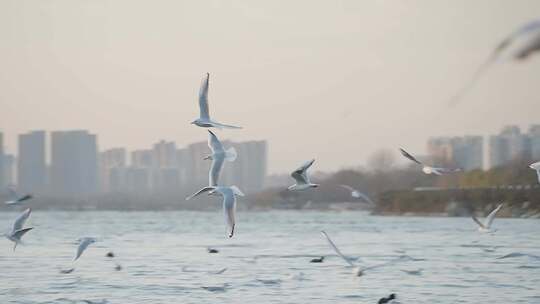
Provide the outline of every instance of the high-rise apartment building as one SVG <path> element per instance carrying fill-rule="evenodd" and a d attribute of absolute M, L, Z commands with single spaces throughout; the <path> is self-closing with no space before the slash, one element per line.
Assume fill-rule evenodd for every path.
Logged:
<path fill-rule="evenodd" d="M 98 152 L 96 135 L 90 134 L 84 130 L 77 130 L 73 131 L 56 131 L 51 133 L 51 186 L 55 194 L 79 195 L 96 193 L 98 189 Z"/>
<path fill-rule="evenodd" d="M 461 168 L 464 170 L 483 169 L 483 136 L 464 136 L 462 137 L 434 137 L 429 139 L 427 147 L 428 153 L 435 163 L 432 165 L 441 166 L 453 166 Z"/>
<path fill-rule="evenodd" d="M 505 126 L 499 134 L 490 136 L 489 143 L 489 152 L 490 168 L 501 166 L 515 160 L 530 158 L 531 154 L 529 137 L 525 134 L 522 134 L 518 126 Z"/>
<path fill-rule="evenodd" d="M 24 192 L 41 192 L 46 190 L 48 173 L 47 171 L 46 156 L 46 131 L 31 131 L 33 132 L 18 135 L 18 146 L 17 183 L 20 190 Z"/>

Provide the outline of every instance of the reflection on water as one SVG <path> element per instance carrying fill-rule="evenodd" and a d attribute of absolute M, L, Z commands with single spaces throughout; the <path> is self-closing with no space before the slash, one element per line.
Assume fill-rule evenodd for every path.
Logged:
<path fill-rule="evenodd" d="M 237 235 L 228 239 L 221 212 L 45 212 L 35 211 L 26 225 L 36 227 L 25 237 L 27 242 L 13 253 L 11 243 L 3 238 L 0 242 L 0 303 L 215 303 L 220 300 L 230 303 L 376 303 L 378 299 L 395 292 L 403 303 L 540 303 L 540 260 L 533 258 L 540 255 L 540 221 L 525 219 L 497 219 L 494 224 L 498 230 L 495 234 L 483 234 L 476 231 L 475 223 L 467 218 L 372 217 L 358 212 L 343 213 L 294 211 L 238 213 Z M 402 262 L 371 270 L 362 277 L 354 277 L 341 259 L 335 255 L 319 231 L 325 229 L 344 254 L 357 259 L 356 263 L 364 266 L 384 263 L 404 255 L 413 257 Z M 83 236 L 97 237 L 99 242 L 91 246 L 75 264 L 73 273 L 63 274 L 59 270 L 73 267 L 71 262 L 76 248 L 74 241 Z M 0 225 L 7 231 L 17 214 L 2 212 L 0 216 Z M 313 257 L 327 256 L 323 263 L 308 263 Z M 219 253 L 208 254 L 208 247 L 219 249 Z M 120 271 L 114 270 L 118 264 L 122 266 Z M 114 251 L 114 258 L 105 256 Z"/>

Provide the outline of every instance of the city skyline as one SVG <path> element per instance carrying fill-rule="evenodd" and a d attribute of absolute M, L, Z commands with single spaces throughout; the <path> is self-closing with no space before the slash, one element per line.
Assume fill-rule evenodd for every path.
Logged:
<path fill-rule="evenodd" d="M 101 193 L 181 193 L 190 191 L 208 183 L 208 174 L 210 162 L 203 159 L 210 151 L 205 140 L 182 147 L 178 147 L 175 142 L 160 140 L 145 148 L 130 151 L 125 148 L 99 149 L 99 135 L 87 130 L 71 130 L 53 131 L 38 130 L 18 135 L 18 146 L 21 154 L 17 157 L 0 152 L 0 187 L 6 187 L 10 184 L 16 185 L 21 191 L 63 196 L 86 195 Z M 224 184 L 240 186 L 247 194 L 262 190 L 267 173 L 267 143 L 263 141 L 250 141 L 234 142 L 226 140 L 224 144 L 235 148 L 239 154 L 235 162 L 226 164 L 227 169 L 222 175 L 221 179 Z M 0 147 L 4 135 L 0 130 Z"/>
<path fill-rule="evenodd" d="M 504 1 L 413 1 L 405 3 L 357 1 L 330 2 L 294 1 L 284 10 L 280 2 L 255 3 L 195 2 L 188 11 L 182 2 L 167 2 L 151 8 L 143 3 L 110 2 L 106 4 L 52 2 L 48 5 L 9 5 L 10 1 L 0 3 L 0 85 L 1 129 L 10 134 L 18 134 L 34 129 L 87 129 L 102 135 L 100 142 L 102 150 L 121 145 L 131 150 L 162 137 L 183 145 L 206 138 L 203 131 L 189 124 L 198 114 L 197 95 L 201 79 L 207 71 L 211 74 L 209 98 L 212 114 L 220 120 L 244 126 L 237 132 L 220 132 L 220 138 L 237 140 L 264 139 L 270 144 L 269 169 L 273 174 L 289 172 L 306 158 L 317 158 L 317 169 L 325 171 L 361 165 L 378 149 L 405 145 L 416 152 L 424 148 L 426 138 L 433 134 L 486 134 L 504 124 L 533 124 L 540 109 L 538 81 L 540 77 L 540 56 L 532 56 L 520 62 L 504 62 L 493 67 L 457 107 L 449 108 L 446 102 L 464 83 L 504 37 L 527 22 L 538 17 L 540 2 L 532 0 Z M 16 137 L 9 135 L 5 140 L 11 152 L 16 148 Z M 200 22 L 202 16 L 210 22 Z"/>
<path fill-rule="evenodd" d="M 438 152 L 430 151 L 430 141 L 434 140 L 437 141 L 443 140 L 444 141 L 455 139 L 467 139 L 472 140 L 479 137 L 482 142 L 482 158 L 481 163 L 484 164 L 480 167 L 473 165 L 465 165 L 459 166 L 469 169 L 475 168 L 486 169 L 493 167 L 490 160 L 492 157 L 490 154 L 490 139 L 494 136 L 498 136 L 496 131 L 492 130 L 485 134 L 430 135 L 424 139 L 424 143 L 420 150 L 416 151 L 420 155 L 426 157 L 437 156 L 436 153 L 449 153 L 444 149 Z M 139 147 L 130 148 L 117 143 L 108 148 L 100 148 L 98 152 L 101 152 L 118 149 L 124 149 L 128 152 L 124 161 L 131 160 L 139 156 L 133 154 L 141 153 L 152 150 Z M 533 133 L 537 136 L 540 134 L 540 129 L 539 124 L 531 123 L 533 124 L 507 124 L 499 126 L 498 130 L 504 133 L 506 127 L 518 128 L 520 130 L 526 130 Z M 27 132 L 10 136 L 4 131 L 0 129 L 1 139 L 5 142 L 5 137 L 14 137 L 20 139 L 20 135 L 29 135 L 38 132 L 44 132 L 48 133 L 68 131 L 87 131 L 82 129 L 49 131 L 45 130 L 28 130 Z M 183 144 L 179 144 L 175 141 L 170 141 L 162 138 L 147 144 L 152 145 L 162 142 L 168 142 L 172 143 L 178 147 L 188 147 L 195 144 L 200 144 L 203 152 L 206 148 L 206 140 L 201 140 L 194 142 L 190 142 Z M 323 172 L 330 172 L 346 168 L 366 167 L 367 163 L 362 161 L 361 163 L 347 165 L 342 164 L 328 170 L 315 170 Z M 16 140 L 16 145 L 19 149 L 11 149 L 4 144 L 3 152 L 7 155 L 19 156 L 14 152 L 20 149 L 20 144 Z M 540 139 L 536 139 L 534 147 L 535 150 L 531 153 L 532 158 L 540 158 Z M 274 175 L 277 174 L 289 174 L 292 169 L 285 171 L 273 171 L 270 162 L 268 162 L 268 174 Z M 405 165 L 409 162 L 399 157 L 396 160 L 399 165 Z M 46 162 L 49 166 L 51 159 L 51 152 L 46 153 Z M 386 147 L 372 152 L 376 153 L 384 149 L 394 150 L 399 147 Z M 435 157 L 435 159 L 443 160 L 448 157 L 446 155 Z M 224 142 L 234 142 L 225 137 Z M 252 138 L 244 141 L 257 141 Z M 265 141 L 269 141 L 262 139 L 258 141 Z M 103 137 L 100 133 L 100 139 Z"/>
<path fill-rule="evenodd" d="M 207 183 L 210 162 L 202 159 L 210 152 L 206 141 L 198 141 L 181 147 L 173 141 L 159 140 L 149 145 L 132 150 L 122 147 L 107 149 L 99 149 L 99 135 L 86 130 L 70 130 L 56 131 L 34 130 L 17 136 L 20 155 L 5 154 L 0 162 L 0 185 L 16 184 L 21 191 L 42 192 L 51 192 L 63 194 L 123 192 L 148 193 L 155 191 L 166 192 L 196 188 Z M 523 133 L 517 125 L 502 126 L 498 131 L 486 136 L 471 135 L 455 136 L 431 136 L 425 140 L 425 154 L 418 151 L 418 157 L 430 164 L 458 167 L 466 171 L 477 169 L 487 169 L 507 164 L 516 159 L 531 160 L 540 159 L 540 124 L 532 124 Z M 268 142 L 254 140 L 238 142 L 223 140 L 224 144 L 235 148 L 239 152 L 238 161 L 226 164 L 221 180 L 228 185 L 239 184 L 248 194 L 259 191 L 279 180 L 283 183 L 288 180 L 289 172 L 276 175 L 268 170 Z M 402 166 L 411 165 L 398 156 L 391 163 Z M 0 144 L 6 135 L 0 131 Z M 327 174 L 329 171 L 316 170 L 315 173 Z M 69 167 L 78 169 L 68 172 Z"/>

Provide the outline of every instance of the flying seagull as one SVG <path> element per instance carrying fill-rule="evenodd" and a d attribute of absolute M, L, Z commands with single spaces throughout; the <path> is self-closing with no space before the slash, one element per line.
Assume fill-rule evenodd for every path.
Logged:
<path fill-rule="evenodd" d="M 473 75 L 470 81 L 455 94 L 450 100 L 449 105 L 456 105 L 473 87 L 476 83 L 494 63 L 501 61 L 501 57 L 506 57 L 505 54 L 511 59 L 516 60 L 521 60 L 525 59 L 535 52 L 540 51 L 540 18 L 524 25 L 512 33 L 500 42 L 497 46 L 491 53 L 487 60 L 479 67 Z"/>
<path fill-rule="evenodd" d="M 244 194 L 238 187 L 234 186 L 226 187 L 228 186 L 210 186 L 202 189 L 190 197 L 186 198 L 186 201 L 200 194 L 205 192 L 209 192 L 209 195 L 221 195 L 223 198 L 223 209 L 225 217 L 226 222 L 229 228 L 229 239 L 234 235 L 235 223 L 236 197 L 237 196 L 244 196 Z"/>
<path fill-rule="evenodd" d="M 74 261 L 76 261 L 83 253 L 87 248 L 90 245 L 96 242 L 97 241 L 95 238 L 89 237 L 86 237 L 79 239 L 79 243 L 76 254 L 73 260 Z"/>
<path fill-rule="evenodd" d="M 458 168 L 454 169 L 427 166 L 418 160 L 413 156 L 404 150 L 404 149 L 401 148 L 399 149 L 402 155 L 408 159 L 422 166 L 422 171 L 426 174 L 444 175 L 443 174 L 458 172 L 462 170 Z"/>
<path fill-rule="evenodd" d="M 536 163 L 531 164 L 529 167 L 534 170 L 536 171 L 539 183 L 540 183 L 540 162 L 536 162 Z"/>
<path fill-rule="evenodd" d="M 5 237 L 14 243 L 13 251 L 15 251 L 17 245 L 21 243 L 21 238 L 29 231 L 33 229 L 32 227 L 28 228 L 23 228 L 24 225 L 26 221 L 29 217 L 31 213 L 31 209 L 29 208 L 28 208 L 19 215 L 13 224 L 11 232 L 4 234 Z"/>
<path fill-rule="evenodd" d="M 497 213 L 502 207 L 504 205 L 500 204 L 485 218 L 484 222 L 482 222 L 473 215 L 472 214 L 472 218 L 479 226 L 478 230 L 482 232 L 487 232 L 492 231 L 490 227 Z"/>
<path fill-rule="evenodd" d="M 307 170 L 311 167 L 315 160 L 316 159 L 312 159 L 291 173 L 291 176 L 295 179 L 296 183 L 295 184 L 288 187 L 288 190 L 294 191 L 298 191 L 307 189 L 311 188 L 315 188 L 319 186 L 318 184 L 314 184 L 310 182 L 309 178 L 307 175 Z"/>
<path fill-rule="evenodd" d="M 225 128 L 230 129 L 240 129 L 241 127 L 234 126 L 230 125 L 222 124 L 211 120 L 209 110 L 208 98 L 209 80 L 209 72 L 203 80 L 199 93 L 199 99 L 200 117 L 191 123 L 200 127 L 207 128 L 216 127 L 214 128 L 223 129 Z"/>
<path fill-rule="evenodd" d="M 217 137 L 212 131 L 208 130 L 209 136 L 208 145 L 212 152 L 212 154 L 205 157 L 204 159 L 206 160 L 210 159 L 212 162 L 209 175 L 209 186 L 217 186 L 219 176 L 225 160 L 231 162 L 233 162 L 237 157 L 237 153 L 234 147 L 232 147 L 226 150 L 221 142 Z"/>
<path fill-rule="evenodd" d="M 188 200 L 202 193 L 211 191 L 218 186 L 218 180 L 225 160 L 231 162 L 235 160 L 237 156 L 236 150 L 232 147 L 226 150 L 221 142 L 214 133 L 209 130 L 208 129 L 209 135 L 208 145 L 212 152 L 212 154 L 205 157 L 204 160 L 212 160 L 211 166 L 209 172 L 209 186 L 203 188 L 198 191 L 185 199 Z"/>
<path fill-rule="evenodd" d="M 368 203 L 372 205 L 376 205 L 375 204 L 369 197 L 358 190 L 357 190 L 352 187 L 347 185 L 341 184 L 339 186 L 350 191 L 353 198 L 358 198 L 363 200 Z"/>
<path fill-rule="evenodd" d="M 8 188 L 8 197 L 9 195 L 8 201 L 5 201 L 5 204 L 8 205 L 17 205 L 24 201 L 28 200 L 33 198 L 33 196 L 31 194 L 27 194 L 22 196 L 18 195 L 14 188 L 10 188 L 12 187 Z"/>
<path fill-rule="evenodd" d="M 357 276 L 362 276 L 366 270 L 374 269 L 377 268 L 395 263 L 395 262 L 404 260 L 404 258 L 406 258 L 410 259 L 410 257 L 404 256 L 402 256 L 398 258 L 391 261 L 371 266 L 365 267 L 361 267 L 354 264 L 352 260 L 344 255 L 337 247 L 325 231 L 321 231 L 322 235 L 325 237 L 329 244 L 331 246 L 338 256 L 342 258 L 348 265 L 348 266 L 353 268 L 353 273 Z"/>

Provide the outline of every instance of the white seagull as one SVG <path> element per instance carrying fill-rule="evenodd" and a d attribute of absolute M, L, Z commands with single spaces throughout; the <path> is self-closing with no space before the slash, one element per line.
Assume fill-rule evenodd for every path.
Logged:
<path fill-rule="evenodd" d="M 230 125 L 222 124 L 211 120 L 209 112 L 208 98 L 209 80 L 209 74 L 208 72 L 203 80 L 199 93 L 199 97 L 200 117 L 191 123 L 200 127 L 209 128 L 214 127 L 220 129 L 226 128 L 231 129 L 241 129 L 241 127 L 234 126 Z"/>
<path fill-rule="evenodd" d="M 422 166 L 422 171 L 426 174 L 444 175 L 443 174 L 458 172 L 462 170 L 458 168 L 455 169 L 436 167 L 427 166 L 418 160 L 413 156 L 404 150 L 404 149 L 401 148 L 399 149 L 402 155 L 408 159 Z"/>
<path fill-rule="evenodd" d="M 19 243 L 21 243 L 21 239 L 24 234 L 33 229 L 32 227 L 28 228 L 23 228 L 24 225 L 26 221 L 29 217 L 31 213 L 31 209 L 29 208 L 28 208 L 18 216 L 13 225 L 11 232 L 4 234 L 6 238 L 13 242 L 14 242 L 13 252 L 16 248 Z"/>
<path fill-rule="evenodd" d="M 537 163 L 534 163 L 528 166 L 532 169 L 536 171 L 539 183 L 540 183 L 540 162 L 535 162 Z"/>
<path fill-rule="evenodd" d="M 79 244 L 77 249 L 76 254 L 73 260 L 74 261 L 76 261 L 83 253 L 87 248 L 90 245 L 96 242 L 97 240 L 97 239 L 90 237 L 85 237 L 78 240 Z"/>
<path fill-rule="evenodd" d="M 358 190 L 353 188 L 353 187 L 347 185 L 341 184 L 339 186 L 350 191 L 351 193 L 351 197 L 355 198 L 359 198 L 372 205 L 376 205 L 375 204 L 369 197 Z"/>
<path fill-rule="evenodd" d="M 223 198 L 223 209 L 225 217 L 226 222 L 229 228 L 229 239 L 234 235 L 235 225 L 236 196 L 244 196 L 244 194 L 238 187 L 234 186 L 227 187 L 225 186 L 210 186 L 202 189 L 190 197 L 186 198 L 186 201 L 204 192 L 209 192 L 210 195 L 221 195 Z"/>
<path fill-rule="evenodd" d="M 404 258 L 406 258 L 410 259 L 410 257 L 404 256 L 398 258 L 391 261 L 371 266 L 367 267 L 361 267 L 353 263 L 351 259 L 347 257 L 343 254 L 341 252 L 330 238 L 326 232 L 325 231 L 321 231 L 322 235 L 325 237 L 329 244 L 331 246 L 338 256 L 342 258 L 349 266 L 353 268 L 353 273 L 357 276 L 361 276 L 365 274 L 363 273 L 367 270 L 373 269 L 392 264 L 393 263 L 404 260 Z"/>
<path fill-rule="evenodd" d="M 9 195 L 8 201 L 5 201 L 5 204 L 8 205 L 17 205 L 24 201 L 28 200 L 33 198 L 33 196 L 31 194 L 27 194 L 22 196 L 18 195 L 14 188 L 10 188 L 12 187 L 8 188 L 8 197 Z"/>
<path fill-rule="evenodd" d="M 208 129 L 209 135 L 208 145 L 212 152 L 212 154 L 205 157 L 204 160 L 212 160 L 211 166 L 209 172 L 209 185 L 201 189 L 192 195 L 185 199 L 188 200 L 202 193 L 211 191 L 218 186 L 218 180 L 225 160 L 231 162 L 235 160 L 237 156 L 236 150 L 232 147 L 226 150 L 215 134 Z"/>
<path fill-rule="evenodd" d="M 472 214 L 472 218 L 479 226 L 478 230 L 482 232 L 487 232 L 494 231 L 496 230 L 491 230 L 491 225 L 498 211 L 502 208 L 503 204 L 499 204 L 485 219 L 483 223 L 473 215 Z"/>
<path fill-rule="evenodd" d="M 456 105 L 476 83 L 487 70 L 495 63 L 499 61 L 504 57 L 514 60 L 523 60 L 530 56 L 532 53 L 540 51 L 540 19 L 528 23 L 519 28 L 500 42 L 488 58 L 476 71 L 469 82 L 456 93 L 450 100 L 449 105 Z"/>
<path fill-rule="evenodd" d="M 295 191 L 305 190 L 311 188 L 315 188 L 319 186 L 320 185 L 311 183 L 309 178 L 307 175 L 307 170 L 311 167 L 315 160 L 316 159 L 312 159 L 291 173 L 291 176 L 295 179 L 296 183 L 295 184 L 288 187 L 288 190 Z"/>
<path fill-rule="evenodd" d="M 233 162 L 237 157 L 237 153 L 234 147 L 232 147 L 226 150 L 221 142 L 217 137 L 212 131 L 208 130 L 209 136 L 208 145 L 212 152 L 212 154 L 205 157 L 204 159 L 206 160 L 210 159 L 212 162 L 209 174 L 209 186 L 217 186 L 219 177 L 225 160 L 231 162 Z"/>

